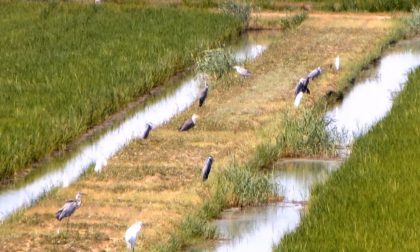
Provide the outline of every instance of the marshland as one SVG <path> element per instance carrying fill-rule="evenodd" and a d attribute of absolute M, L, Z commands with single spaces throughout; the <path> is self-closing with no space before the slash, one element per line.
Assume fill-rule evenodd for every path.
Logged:
<path fill-rule="evenodd" d="M 161 98 L 176 96 L 190 76 L 205 74 L 210 92 L 203 106 L 194 101 L 199 89 L 192 90 L 191 102 L 172 116 L 155 124 L 147 140 L 140 137 L 146 122 L 141 121 L 131 129 L 134 137 L 117 148 L 98 173 L 94 169 L 97 156 L 75 179 L 44 191 L 41 197 L 30 199 L 30 206 L 17 209 L 0 223 L 0 251 L 121 251 L 125 250 L 124 234 L 129 226 L 139 220 L 144 222 L 135 250 L 153 251 L 214 250 L 224 233 L 213 220 L 223 221 L 226 209 L 266 211 L 267 206 L 280 206 L 288 202 L 287 185 L 279 176 L 285 168 L 276 163 L 290 158 L 340 161 L 342 165 L 315 186 L 299 205 L 296 214 L 304 217 L 292 228 L 278 234 L 275 250 L 376 250 L 390 248 L 418 249 L 417 214 L 416 190 L 418 186 L 417 152 L 418 136 L 418 96 L 419 71 L 413 71 L 399 93 L 395 91 L 392 107 L 383 119 L 349 145 L 340 145 L 340 132 L 331 133 L 325 114 L 349 95 L 353 87 L 372 72 L 385 53 L 406 39 L 418 43 L 420 16 L 416 1 L 401 1 L 399 5 L 384 0 L 380 6 L 368 1 L 334 4 L 327 1 L 299 2 L 253 1 L 242 3 L 211 1 L 103 1 L 100 5 L 87 1 L 0 1 L 1 22 L 0 105 L 1 165 L 2 195 L 27 184 L 60 167 L 87 146 L 121 126 L 138 113 L 159 102 Z M 298 108 L 293 106 L 294 89 L 298 80 L 319 66 L 323 69 L 321 76 L 310 83 L 310 95 L 305 94 Z M 82 204 L 71 217 L 69 223 L 55 220 L 55 212 L 79 191 L 84 193 Z M 215 158 L 208 181 L 203 182 L 200 174 L 204 161 L 210 155 Z M 258 53 L 241 62 L 234 51 L 252 44 Z M 194 129 L 180 133 L 177 128 L 194 113 L 200 116 Z M 239 76 L 232 67 L 238 63 L 252 72 L 249 77 Z M 350 155 L 344 158 L 338 154 L 340 148 L 349 148 Z M 334 61 L 339 55 L 341 65 L 339 70 L 334 69 Z M 115 148 L 116 141 L 110 141 L 106 148 Z M 156 114 L 151 120 L 161 121 L 161 114 Z M 203 88 L 201 82 L 191 88 Z M 8 204 L 18 199 L 6 198 Z"/>

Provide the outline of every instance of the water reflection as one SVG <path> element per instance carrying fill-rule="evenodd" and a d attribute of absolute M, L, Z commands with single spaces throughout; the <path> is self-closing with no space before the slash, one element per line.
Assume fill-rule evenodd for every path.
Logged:
<path fill-rule="evenodd" d="M 44 194 L 54 188 L 68 186 L 79 178 L 87 169 L 98 161 L 104 162 L 132 140 L 141 137 L 146 128 L 146 123 L 151 123 L 154 128 L 158 127 L 166 123 L 177 114 L 185 110 L 195 102 L 200 91 L 204 85 L 204 76 L 200 74 L 194 76 L 190 76 L 181 81 L 181 85 L 174 92 L 164 96 L 159 100 L 141 110 L 126 120 L 119 126 L 105 134 L 96 141 L 71 153 L 72 157 L 67 161 L 44 174 L 34 179 L 34 181 L 14 189 L 0 192 L 0 222 L 19 208 L 26 207 L 30 205 Z M 266 47 L 255 43 L 246 43 L 239 48 L 235 49 L 234 56 L 238 61 L 253 59 L 262 53 Z M 97 165 L 98 172 L 104 167 Z"/>
<path fill-rule="evenodd" d="M 252 207 L 241 209 L 231 209 L 227 210 L 222 213 L 221 219 L 213 221 L 215 224 L 222 240 L 216 245 L 206 248 L 198 249 L 202 251 L 239 251 L 243 252 L 248 251 L 271 251 L 273 245 L 278 244 L 280 239 L 288 232 L 296 228 L 299 223 L 301 211 L 309 197 L 312 186 L 325 180 L 332 171 L 338 169 L 339 165 L 338 161 L 296 160 L 280 161 L 276 166 L 273 175 L 275 180 L 279 185 L 279 194 L 285 196 L 285 200 L 281 203 L 271 204 L 261 207 Z"/>

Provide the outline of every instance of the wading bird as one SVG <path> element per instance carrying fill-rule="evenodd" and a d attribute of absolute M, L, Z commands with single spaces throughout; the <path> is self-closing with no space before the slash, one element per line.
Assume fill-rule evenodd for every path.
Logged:
<path fill-rule="evenodd" d="M 251 72 L 248 70 L 240 66 L 233 66 L 238 74 L 242 76 L 247 77 L 251 75 Z"/>
<path fill-rule="evenodd" d="M 335 69 L 338 71 L 340 67 L 340 59 L 338 55 L 335 60 Z"/>
<path fill-rule="evenodd" d="M 208 179 L 209 173 L 210 173 L 213 161 L 213 157 L 211 156 L 209 156 L 206 160 L 203 167 L 202 172 L 202 177 L 203 181 L 206 181 Z"/>
<path fill-rule="evenodd" d="M 319 75 L 320 77 L 321 72 L 321 68 L 319 67 L 315 69 L 309 73 L 307 77 L 308 77 L 312 80 L 318 77 Z"/>
<path fill-rule="evenodd" d="M 310 78 L 308 77 L 305 79 L 301 78 L 298 83 L 295 90 L 295 99 L 294 103 L 295 107 L 298 107 L 302 98 L 304 93 L 306 93 L 310 94 L 310 91 L 308 87 L 309 81 Z"/>
<path fill-rule="evenodd" d="M 198 118 L 199 118 L 199 116 L 195 114 L 193 114 L 192 117 L 184 122 L 180 128 L 179 126 L 179 131 L 186 131 L 194 127 Z"/>
<path fill-rule="evenodd" d="M 200 92 L 199 97 L 199 107 L 200 107 L 204 104 L 204 100 L 205 101 L 208 94 L 208 85 L 206 81 L 205 86 L 205 88 Z"/>
<path fill-rule="evenodd" d="M 134 251 L 134 249 L 138 235 L 140 235 L 141 228 L 143 223 L 140 221 L 138 221 L 128 228 L 125 234 L 125 239 L 127 246 L 127 248 L 133 251 Z"/>
<path fill-rule="evenodd" d="M 146 125 L 146 129 L 143 134 L 142 137 L 142 139 L 147 139 L 151 130 L 152 130 L 152 126 L 151 123 L 147 123 Z"/>
<path fill-rule="evenodd" d="M 70 217 L 76 210 L 78 208 L 81 206 L 81 196 L 86 194 L 79 192 L 76 194 L 75 200 L 68 200 L 59 211 L 57 211 L 55 215 L 57 220 L 61 221 L 64 218 L 68 217 L 67 226 L 70 218 Z"/>

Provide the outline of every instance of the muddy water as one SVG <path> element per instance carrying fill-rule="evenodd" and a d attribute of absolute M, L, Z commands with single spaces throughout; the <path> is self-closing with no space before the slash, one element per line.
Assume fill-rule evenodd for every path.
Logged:
<path fill-rule="evenodd" d="M 97 139 L 80 147 L 67 155 L 62 161 L 57 160 L 45 165 L 49 167 L 41 174 L 36 174 L 32 181 L 19 185 L 15 185 L 13 189 L 5 190 L 0 192 L 0 222 L 15 211 L 19 209 L 30 205 L 47 192 L 58 187 L 65 187 L 78 180 L 85 171 L 96 164 L 95 171 L 99 171 L 105 167 L 97 164 L 103 163 L 131 141 L 140 138 L 146 129 L 146 123 L 150 123 L 156 128 L 163 125 L 171 120 L 174 116 L 192 106 L 196 101 L 200 91 L 204 85 L 204 76 L 200 74 L 193 76 L 189 76 L 180 81 L 179 87 L 174 91 L 159 98 L 153 103 L 143 108 L 114 128 Z M 266 44 L 258 44 L 258 37 L 247 35 L 240 44 L 232 47 L 235 59 L 241 64 L 246 60 L 251 60 L 260 55 L 266 48 Z"/>
<path fill-rule="evenodd" d="M 409 73 L 414 69 L 420 66 L 420 40 L 415 40 L 410 42 L 404 41 L 383 57 L 374 72 L 373 76 L 370 77 L 357 84 L 345 98 L 341 104 L 327 113 L 326 117 L 333 120 L 329 130 L 336 131 L 343 136 L 343 144 L 349 144 L 357 137 L 365 133 L 388 113 L 392 107 L 393 99 L 402 89 L 408 78 Z"/>
<path fill-rule="evenodd" d="M 328 175 L 339 167 L 339 161 L 297 160 L 290 160 L 277 163 L 274 168 L 273 177 L 276 183 L 279 185 L 278 194 L 285 197 L 284 202 L 258 207 L 248 207 L 241 209 L 236 208 L 227 210 L 222 213 L 221 219 L 214 221 L 221 239 L 218 243 L 205 247 L 192 249 L 196 251 L 236 251 L 240 252 L 253 251 L 271 251 L 273 245 L 278 244 L 283 235 L 293 229 L 299 224 L 301 212 L 310 196 L 310 191 L 313 185 L 320 183 L 326 179 Z"/>

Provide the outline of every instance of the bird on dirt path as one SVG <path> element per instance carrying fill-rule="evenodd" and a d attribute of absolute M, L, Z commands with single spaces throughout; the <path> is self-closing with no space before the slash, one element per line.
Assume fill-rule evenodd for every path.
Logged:
<path fill-rule="evenodd" d="M 205 86 L 205 88 L 200 92 L 199 97 L 199 107 L 200 107 L 204 104 L 204 100 L 205 101 L 208 94 L 208 85 L 206 81 Z"/>
<path fill-rule="evenodd" d="M 315 69 L 309 73 L 307 77 L 308 77 L 312 80 L 313 80 L 319 76 L 320 76 L 321 72 L 322 71 L 320 67 L 319 67 Z"/>
<path fill-rule="evenodd" d="M 142 139 L 147 139 L 150 133 L 150 132 L 152 129 L 153 128 L 151 123 L 147 123 L 146 125 L 146 129 L 143 134 L 142 137 Z"/>
<path fill-rule="evenodd" d="M 127 248 L 133 251 L 136 243 L 137 238 L 140 234 L 141 228 L 143 224 L 141 221 L 138 221 L 128 228 L 126 232 L 125 233 L 125 238 L 124 236 L 127 246 Z"/>
<path fill-rule="evenodd" d="M 81 199 L 82 195 L 86 195 L 84 193 L 80 192 L 79 191 L 76 195 L 75 200 L 69 200 L 65 203 L 61 209 L 57 211 L 55 215 L 56 219 L 60 221 L 64 218 L 68 217 L 67 225 L 68 227 L 68 223 L 71 216 L 76 210 L 78 208 L 81 206 Z"/>
<path fill-rule="evenodd" d="M 238 74 L 242 76 L 247 77 L 251 75 L 251 72 L 243 67 L 239 66 L 233 66 Z"/>
<path fill-rule="evenodd" d="M 179 131 L 186 131 L 194 127 L 198 118 L 199 118 L 199 116 L 195 114 L 193 114 L 192 117 L 184 122 L 180 128 L 179 126 Z"/>
<path fill-rule="evenodd" d="M 202 172 L 202 177 L 203 181 L 206 181 L 208 179 L 209 173 L 210 173 L 213 161 L 213 157 L 211 156 L 209 156 L 206 160 L 203 167 Z"/>

